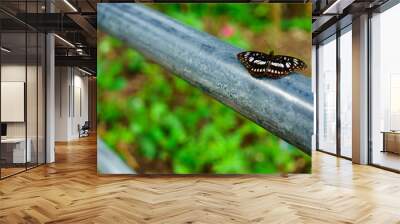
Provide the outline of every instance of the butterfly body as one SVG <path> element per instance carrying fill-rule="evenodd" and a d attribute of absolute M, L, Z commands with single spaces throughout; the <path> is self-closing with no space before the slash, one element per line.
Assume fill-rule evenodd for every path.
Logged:
<path fill-rule="evenodd" d="M 274 55 L 272 52 L 269 54 L 253 51 L 240 52 L 242 53 L 237 54 L 237 57 L 239 60 L 246 68 L 252 76 L 258 78 L 265 77 L 274 79 L 278 79 L 286 76 L 290 73 L 296 71 L 304 69 L 308 66 L 301 60 L 290 56 L 280 55 Z"/>

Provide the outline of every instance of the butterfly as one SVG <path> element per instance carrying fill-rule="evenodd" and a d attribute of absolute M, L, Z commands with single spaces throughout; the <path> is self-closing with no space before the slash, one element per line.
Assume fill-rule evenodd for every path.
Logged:
<path fill-rule="evenodd" d="M 252 76 L 258 78 L 265 77 L 274 79 L 278 79 L 287 76 L 290 72 L 306 69 L 307 67 L 306 63 L 299 59 L 294 57 L 282 55 L 274 55 L 272 50 L 269 54 L 255 51 L 245 51 L 236 55 L 239 60 L 245 67 Z"/>

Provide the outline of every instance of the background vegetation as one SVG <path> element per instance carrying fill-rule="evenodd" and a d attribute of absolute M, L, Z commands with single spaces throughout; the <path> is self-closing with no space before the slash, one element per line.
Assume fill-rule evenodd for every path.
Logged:
<path fill-rule="evenodd" d="M 98 110 L 99 122 L 98 133 L 102 139 L 139 173 L 259 173 L 294 172 L 309 172 L 311 167 L 311 158 L 299 150 L 283 141 L 224 105 L 218 102 L 167 71 L 155 63 L 145 59 L 142 55 L 111 36 L 99 33 L 98 44 Z M 275 53 L 293 55 L 309 63 L 311 52 L 311 4 L 305 4 L 168 4 L 155 4 L 150 6 L 192 27 L 212 34 L 236 46 L 246 49 L 265 51 L 273 49 Z"/>

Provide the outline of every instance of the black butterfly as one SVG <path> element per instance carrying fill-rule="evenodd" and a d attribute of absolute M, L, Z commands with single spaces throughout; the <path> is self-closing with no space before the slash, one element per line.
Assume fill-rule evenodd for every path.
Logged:
<path fill-rule="evenodd" d="M 274 55 L 272 51 L 268 54 L 260 52 L 252 51 L 240 52 L 242 53 L 237 54 L 237 57 L 240 61 L 246 68 L 252 76 L 257 78 L 264 77 L 275 79 L 278 79 L 287 76 L 289 73 L 307 68 L 307 65 L 301 60 L 293 57 L 281 55 Z"/>

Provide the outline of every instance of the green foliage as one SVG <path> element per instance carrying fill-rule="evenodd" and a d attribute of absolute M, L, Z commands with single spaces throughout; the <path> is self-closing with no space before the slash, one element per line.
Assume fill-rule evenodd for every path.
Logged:
<path fill-rule="evenodd" d="M 241 33 L 237 32 L 235 32 L 232 36 L 226 37 L 224 37 L 220 38 L 231 44 L 237 47 L 245 49 L 250 49 L 250 43 L 245 39 Z"/>
<path fill-rule="evenodd" d="M 271 14 L 271 8 L 270 4 L 250 4 L 244 3 L 240 4 L 236 3 L 216 4 L 201 4 L 191 3 L 189 4 L 154 4 L 153 7 L 178 20 L 197 29 L 202 30 L 204 29 L 204 25 L 201 21 L 205 18 L 213 18 L 210 20 L 217 22 L 226 18 L 231 22 L 247 28 L 256 33 L 264 31 L 268 28 L 272 21 Z M 311 23 L 311 19 L 309 16 L 303 17 L 298 17 L 286 16 L 292 13 L 289 11 L 284 11 L 281 16 L 283 21 L 280 27 L 284 30 L 293 28 L 302 29 L 310 33 Z M 281 8 L 285 9 L 284 5 L 281 5 Z"/>
<path fill-rule="evenodd" d="M 110 147 L 120 154 L 122 158 L 133 157 L 139 165 L 138 171 L 148 173 L 155 172 L 160 173 L 164 172 L 184 174 L 191 173 L 265 173 L 288 172 L 309 172 L 311 167 L 311 158 L 242 116 L 226 106 L 209 97 L 183 80 L 168 72 L 158 65 L 148 61 L 139 53 L 126 47 L 118 40 L 109 36 L 100 36 L 98 52 L 98 104 L 99 134 Z M 255 7 L 249 7 L 253 4 L 159 4 L 152 6 L 177 19 L 200 30 L 209 29 L 210 25 L 203 22 L 209 18 L 220 18 L 220 15 L 225 15 L 229 22 L 217 24 L 218 31 L 223 25 L 235 31 L 248 28 L 254 32 L 260 32 L 264 29 L 270 10 L 267 4 L 260 4 Z M 250 41 L 243 32 L 234 32 L 229 35 L 219 35 L 223 40 L 242 48 L 250 48 Z M 304 21 L 287 23 L 283 20 L 282 25 L 286 29 L 303 26 Z M 120 148 L 127 146 L 130 154 L 124 153 Z"/>
<path fill-rule="evenodd" d="M 304 30 L 308 32 L 311 32 L 312 26 L 311 20 L 308 18 L 293 18 L 295 19 L 287 20 L 283 20 L 281 26 L 283 30 L 287 30 L 295 28 Z"/>

